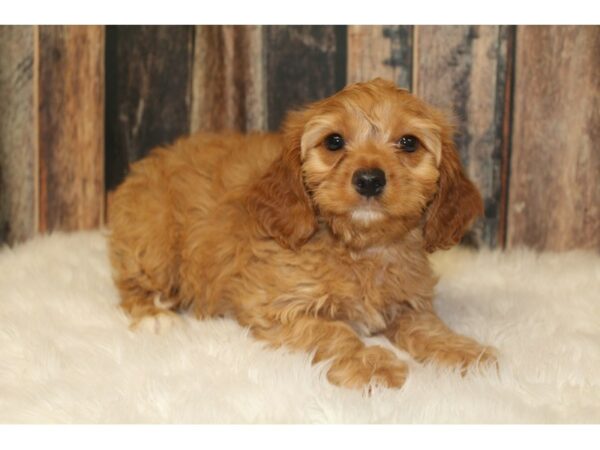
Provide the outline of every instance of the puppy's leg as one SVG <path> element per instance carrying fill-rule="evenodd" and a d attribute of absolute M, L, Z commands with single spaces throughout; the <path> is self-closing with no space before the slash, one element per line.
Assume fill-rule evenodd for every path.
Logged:
<path fill-rule="evenodd" d="M 408 371 L 407 365 L 401 361 L 390 351 L 378 346 L 365 346 L 358 336 L 349 325 L 338 321 L 330 321 L 309 317 L 303 317 L 285 324 L 278 324 L 269 328 L 254 328 L 253 332 L 255 336 L 268 341 L 276 346 L 285 345 L 295 349 L 315 352 L 313 363 L 328 359 L 332 361 L 327 376 L 331 383 L 340 386 L 351 388 L 361 388 L 373 382 L 390 387 L 401 387 L 405 381 Z"/>
<path fill-rule="evenodd" d="M 419 362 L 433 361 L 441 365 L 460 367 L 464 376 L 468 367 L 476 364 L 496 364 L 495 350 L 491 347 L 484 346 L 469 338 L 455 333 L 446 326 L 436 314 L 431 311 L 418 311 L 406 308 L 399 316 L 391 326 L 386 330 L 385 335 L 396 345 L 407 352 Z"/>
<path fill-rule="evenodd" d="M 177 284 L 177 224 L 174 219 L 167 181 L 163 179 L 159 158 L 153 157 L 136 163 L 136 167 L 115 193 L 109 209 L 110 223 L 109 254 L 113 270 L 114 280 L 120 292 L 122 309 L 131 317 L 131 327 L 136 328 L 143 325 L 161 333 L 175 316 L 172 310 L 178 307 Z"/>
<path fill-rule="evenodd" d="M 149 329 L 157 333 L 161 333 L 167 330 L 177 317 L 174 310 L 180 306 L 173 285 L 172 267 L 167 258 L 149 260 L 138 256 L 138 252 L 125 246 L 121 241 L 119 246 L 113 244 L 111 256 L 115 270 L 114 280 L 120 294 L 122 309 L 131 317 L 131 329 L 135 330 L 140 328 Z"/>
<path fill-rule="evenodd" d="M 147 291 L 140 288 L 123 288 L 123 284 L 131 284 L 117 282 L 121 296 L 121 307 L 131 318 L 130 329 L 135 330 L 144 329 L 159 334 L 166 332 L 180 318 L 173 310 L 177 303 L 162 300 L 160 293 Z"/>
<path fill-rule="evenodd" d="M 158 245 L 147 236 L 147 242 L 139 243 L 125 235 L 113 232 L 110 255 L 114 271 L 114 280 L 121 298 L 121 307 L 131 318 L 131 329 L 138 329 L 142 324 L 144 328 L 149 328 L 158 333 L 165 331 L 177 317 L 174 311 L 180 304 L 177 294 L 175 279 L 175 271 L 176 267 L 161 240 L 155 239 Z M 144 252 L 137 249 L 143 248 Z"/>

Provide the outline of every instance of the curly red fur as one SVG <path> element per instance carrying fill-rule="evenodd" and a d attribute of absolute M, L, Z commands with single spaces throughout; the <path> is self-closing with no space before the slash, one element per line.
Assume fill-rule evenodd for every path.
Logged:
<path fill-rule="evenodd" d="M 258 183 L 254 185 L 250 191 L 246 204 L 250 214 L 262 228 L 267 235 L 272 237 L 284 247 L 295 249 L 304 244 L 317 229 L 316 217 L 302 181 L 300 153 L 296 147 L 286 146 L 280 157 L 274 161 Z"/>
<path fill-rule="evenodd" d="M 442 140 L 442 158 L 440 166 L 440 177 L 438 183 L 438 190 L 428 210 L 427 218 L 424 229 L 427 252 L 432 252 L 438 249 L 447 249 L 457 244 L 476 217 L 483 214 L 483 204 L 480 194 L 474 185 L 465 175 L 453 143 L 448 137 Z"/>

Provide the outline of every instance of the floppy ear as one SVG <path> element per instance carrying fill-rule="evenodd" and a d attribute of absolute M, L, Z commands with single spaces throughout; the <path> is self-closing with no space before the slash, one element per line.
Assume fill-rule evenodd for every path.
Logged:
<path fill-rule="evenodd" d="M 263 177 L 256 182 L 250 191 L 247 204 L 248 210 L 264 233 L 273 238 L 281 245 L 287 248 L 296 249 L 303 245 L 312 235 L 316 231 L 317 225 L 315 213 L 310 199 L 304 187 L 301 168 L 300 142 L 304 126 L 301 113 L 292 113 L 288 117 L 284 126 L 284 146 L 281 156 L 273 162 Z"/>
<path fill-rule="evenodd" d="M 428 208 L 424 229 L 425 247 L 428 252 L 432 252 L 437 249 L 446 249 L 458 243 L 476 217 L 483 213 L 483 202 L 477 189 L 464 173 L 458 154 L 450 136 L 442 139 L 442 151 L 439 171 L 438 190 Z"/>

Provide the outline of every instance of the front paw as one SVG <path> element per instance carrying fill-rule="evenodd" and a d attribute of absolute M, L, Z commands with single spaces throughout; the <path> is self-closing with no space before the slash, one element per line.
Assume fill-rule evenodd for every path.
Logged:
<path fill-rule="evenodd" d="M 349 388 L 361 389 L 373 383 L 374 384 L 391 388 L 400 388 L 404 383 L 408 374 L 408 368 L 406 364 L 398 359 L 391 351 L 378 346 L 373 346 L 362 349 L 348 357 L 342 357 L 335 359 L 327 375 L 330 382 L 336 385 Z"/>
<path fill-rule="evenodd" d="M 475 343 L 466 343 L 460 345 L 444 347 L 434 352 L 430 359 L 443 366 L 456 367 L 460 368 L 463 377 L 470 369 L 490 366 L 498 368 L 497 353 L 496 349 L 490 346 L 485 346 Z"/>

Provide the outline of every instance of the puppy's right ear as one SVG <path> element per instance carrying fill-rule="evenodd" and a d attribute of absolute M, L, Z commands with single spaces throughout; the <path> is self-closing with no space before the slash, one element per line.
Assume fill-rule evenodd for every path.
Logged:
<path fill-rule="evenodd" d="M 316 231 L 317 225 L 315 213 L 310 199 L 305 189 L 302 175 L 301 162 L 300 143 L 305 122 L 301 112 L 289 114 L 284 126 L 284 146 L 281 156 L 273 162 L 263 177 L 256 182 L 250 190 L 247 202 L 247 207 L 250 214 L 256 221 L 263 232 L 274 239 L 281 245 L 287 248 L 296 249 L 303 245 L 312 235 Z"/>

